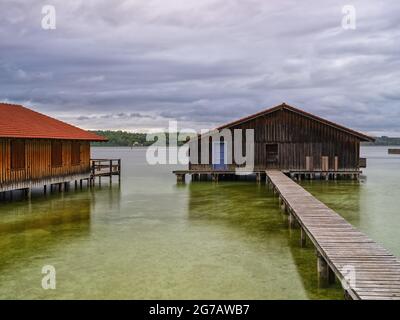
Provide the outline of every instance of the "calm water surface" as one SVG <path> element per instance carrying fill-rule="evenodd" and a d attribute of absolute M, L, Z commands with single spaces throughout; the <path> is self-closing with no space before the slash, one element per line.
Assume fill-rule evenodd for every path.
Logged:
<path fill-rule="evenodd" d="M 93 157 L 122 157 L 123 173 L 121 188 L 116 183 L 110 188 L 104 178 L 102 188 L 49 195 L 34 194 L 32 201 L 0 203 L 0 298 L 47 299 L 81 299 L 85 298 L 142 299 L 342 299 L 342 292 L 338 284 L 328 288 L 319 288 L 316 272 L 316 260 L 313 248 L 299 249 L 299 230 L 288 230 L 286 218 L 278 209 L 277 199 L 272 196 L 264 185 L 259 186 L 252 182 L 198 182 L 181 186 L 175 185 L 175 176 L 171 174 L 172 167 L 156 167 L 145 164 L 145 149 L 105 148 L 93 148 Z M 387 148 L 369 147 L 361 150 L 368 158 L 368 165 L 363 182 L 305 182 L 304 186 L 351 222 L 399 256 L 400 194 L 398 183 L 400 176 L 400 157 L 387 155 Z M 41 286 L 41 270 L 44 265 L 53 265 L 57 272 L 57 290 L 43 290 Z"/>

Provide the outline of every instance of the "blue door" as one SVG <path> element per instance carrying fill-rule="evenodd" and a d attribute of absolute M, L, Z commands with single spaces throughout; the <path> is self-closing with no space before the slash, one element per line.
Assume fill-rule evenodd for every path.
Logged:
<path fill-rule="evenodd" d="M 213 145 L 213 169 L 216 170 L 227 170 L 227 164 L 225 164 L 225 146 L 224 142 L 214 142 Z"/>

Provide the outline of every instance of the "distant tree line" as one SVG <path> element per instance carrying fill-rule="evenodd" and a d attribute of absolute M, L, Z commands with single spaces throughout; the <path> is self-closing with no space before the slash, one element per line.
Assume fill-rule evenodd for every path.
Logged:
<path fill-rule="evenodd" d="M 363 145 L 367 145 L 386 146 L 399 146 L 400 144 L 400 138 L 396 137 L 391 137 L 383 136 L 381 137 L 376 137 L 375 140 L 376 138 L 375 142 L 365 142 L 361 144 Z"/>
<path fill-rule="evenodd" d="M 110 141 L 106 142 L 93 142 L 92 145 L 95 146 L 130 146 L 128 147 L 137 146 L 147 146 L 152 145 L 155 141 L 146 141 L 146 133 L 136 133 L 124 131 L 99 130 L 97 131 L 91 131 L 99 135 L 105 137 Z M 380 137 L 376 137 L 376 142 L 367 142 L 361 144 L 363 145 L 391 146 L 400 145 L 400 138 L 395 138 L 384 136 Z M 168 133 L 166 133 L 167 145 L 169 140 Z M 184 142 L 178 142 L 178 145 L 182 145 Z"/>
<path fill-rule="evenodd" d="M 109 142 L 93 142 L 92 145 L 95 146 L 127 146 L 132 147 L 148 146 L 153 144 L 157 140 L 151 141 L 146 141 L 147 133 L 136 133 L 124 131 L 118 130 L 120 131 L 102 130 L 98 130 L 96 131 L 90 131 L 96 134 L 107 138 Z M 167 146 L 169 142 L 169 134 L 165 132 L 166 141 Z M 185 142 L 178 142 L 178 145 L 181 145 Z M 162 136 L 163 134 L 157 133 Z"/>

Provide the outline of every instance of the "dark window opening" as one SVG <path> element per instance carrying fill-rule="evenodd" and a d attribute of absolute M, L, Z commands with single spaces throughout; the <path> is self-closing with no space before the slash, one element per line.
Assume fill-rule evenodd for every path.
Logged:
<path fill-rule="evenodd" d="M 53 141 L 51 145 L 51 161 L 52 167 L 58 167 L 62 166 L 62 142 L 58 141 Z"/>
<path fill-rule="evenodd" d="M 71 164 L 74 165 L 80 165 L 81 159 L 80 152 L 80 148 L 81 144 L 78 142 L 72 142 L 71 149 Z"/>
<path fill-rule="evenodd" d="M 12 140 L 10 144 L 11 158 L 11 168 L 12 170 L 25 169 L 25 141 L 23 140 Z"/>
<path fill-rule="evenodd" d="M 266 144 L 266 162 L 269 163 L 277 163 L 278 161 L 278 144 Z"/>

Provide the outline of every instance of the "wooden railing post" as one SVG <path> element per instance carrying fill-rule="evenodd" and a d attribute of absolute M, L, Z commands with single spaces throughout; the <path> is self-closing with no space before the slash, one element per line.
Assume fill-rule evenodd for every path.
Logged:
<path fill-rule="evenodd" d="M 110 160 L 109 163 L 109 169 L 110 173 L 109 171 L 110 177 L 109 177 L 110 179 L 110 186 L 112 183 L 113 167 L 113 160 Z"/>
<path fill-rule="evenodd" d="M 118 170 L 119 184 L 121 183 L 121 159 L 118 159 Z"/>
<path fill-rule="evenodd" d="M 91 167 L 92 176 L 90 178 L 90 185 L 91 187 L 95 178 L 95 162 L 93 159 L 92 164 L 92 169 Z"/>
<path fill-rule="evenodd" d="M 119 184 L 121 181 L 121 159 L 90 159 L 90 176 L 89 180 L 91 183 L 91 185 L 94 185 L 95 179 L 97 177 L 99 177 L 99 185 L 101 185 L 101 177 L 109 176 L 110 186 L 112 183 L 112 176 L 116 174 L 119 179 Z"/>

